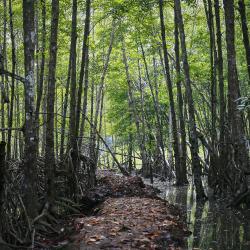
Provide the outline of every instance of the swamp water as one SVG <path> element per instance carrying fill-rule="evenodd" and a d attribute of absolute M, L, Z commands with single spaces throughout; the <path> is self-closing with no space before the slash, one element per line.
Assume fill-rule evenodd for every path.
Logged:
<path fill-rule="evenodd" d="M 191 185 L 183 187 L 176 187 L 170 184 L 157 182 L 153 185 L 163 191 L 161 197 L 169 201 L 169 203 L 176 205 L 186 214 L 188 229 L 193 233 L 186 240 L 186 245 L 185 249 L 215 250 L 250 250 L 250 210 L 247 210 L 242 213 L 238 211 L 234 211 L 223 204 L 214 200 L 210 200 L 203 204 L 195 202 L 195 193 L 194 189 Z"/>

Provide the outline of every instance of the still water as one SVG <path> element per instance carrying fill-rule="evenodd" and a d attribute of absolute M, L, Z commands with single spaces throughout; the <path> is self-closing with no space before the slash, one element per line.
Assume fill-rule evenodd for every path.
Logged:
<path fill-rule="evenodd" d="M 216 201 L 211 199 L 205 203 L 197 203 L 195 200 L 195 192 L 192 186 L 178 187 L 169 184 L 161 184 L 161 190 L 163 185 L 164 185 L 164 191 L 161 196 L 167 200 L 172 204 L 179 206 L 183 210 L 187 220 L 188 227 L 192 234 L 186 241 L 186 249 L 217 250 L 250 250 L 250 209 L 243 212 L 234 211 L 221 202 Z M 157 184 L 156 182 L 156 186 L 160 186 Z"/>

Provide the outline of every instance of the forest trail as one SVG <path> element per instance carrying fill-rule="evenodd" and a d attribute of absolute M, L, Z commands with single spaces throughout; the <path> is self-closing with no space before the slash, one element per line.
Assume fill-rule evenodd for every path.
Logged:
<path fill-rule="evenodd" d="M 214 239 L 221 249 L 245 250 L 250 244 L 248 227 L 250 202 L 250 43 L 249 35 L 250 0 L 49 0 L 0 0 L 0 222 L 0 250 L 4 247 L 18 249 L 45 249 L 54 246 L 60 247 L 73 241 L 79 247 L 97 249 L 101 246 L 112 249 L 112 245 L 122 248 L 161 248 L 164 244 L 177 249 L 182 246 L 187 230 L 193 233 L 186 241 L 184 248 L 202 247 L 206 249 L 215 248 Z M 156 190 L 145 184 L 148 178 L 151 183 L 159 178 L 163 181 L 164 193 L 169 194 L 176 188 L 176 197 L 171 210 L 171 196 L 160 197 Z M 188 220 L 175 213 L 176 204 L 180 206 Z M 246 218 L 247 223 L 243 222 L 236 217 Z M 232 220 L 232 225 L 221 214 Z M 206 221 L 201 227 L 198 221 Z M 222 239 L 214 237 L 217 232 Z"/>
<path fill-rule="evenodd" d="M 159 190 L 144 184 L 140 177 L 125 177 L 109 172 L 105 172 L 105 176 L 98 176 L 98 183 L 96 187 L 88 193 L 83 200 L 84 205 L 89 204 L 78 218 L 70 220 L 70 224 L 74 231 L 71 236 L 65 237 L 69 240 L 57 243 L 60 245 L 64 243 L 71 242 L 65 249 L 122 249 L 179 249 L 184 246 L 185 238 L 190 235 L 185 224 L 185 219 L 180 209 L 170 204 L 165 200 L 158 197 Z"/>

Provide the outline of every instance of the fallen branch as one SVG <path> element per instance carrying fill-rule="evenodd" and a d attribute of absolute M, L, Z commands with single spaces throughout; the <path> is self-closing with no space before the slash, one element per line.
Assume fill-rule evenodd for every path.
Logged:
<path fill-rule="evenodd" d="M 115 155 L 110 148 L 104 139 L 97 130 L 95 125 L 89 121 L 88 117 L 87 116 L 83 114 L 84 116 L 84 117 L 89 124 L 95 131 L 95 132 L 100 139 L 103 143 L 107 149 L 108 151 L 111 155 L 113 159 L 117 165 L 117 166 L 123 175 L 127 176 L 131 176 L 130 175 L 126 169 L 122 167 L 118 160 L 117 159 Z"/>
<path fill-rule="evenodd" d="M 20 82 L 25 83 L 26 81 L 26 79 L 25 78 L 18 75 L 10 72 L 6 70 L 2 69 L 0 69 L 0 75 L 5 75 L 15 79 L 18 81 L 22 81 Z"/>
<path fill-rule="evenodd" d="M 1 132 L 13 130 L 17 131 L 21 131 L 24 129 L 22 128 L 0 128 L 0 130 Z"/>

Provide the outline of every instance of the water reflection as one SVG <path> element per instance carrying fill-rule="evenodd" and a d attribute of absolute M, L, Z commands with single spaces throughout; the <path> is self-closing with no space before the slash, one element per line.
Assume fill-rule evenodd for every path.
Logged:
<path fill-rule="evenodd" d="M 166 189 L 165 198 L 171 203 L 179 206 L 185 212 L 189 229 L 193 234 L 187 238 L 186 249 L 218 250 L 250 250 L 250 209 L 241 214 L 228 208 L 224 205 L 213 200 L 208 201 L 205 203 L 196 203 L 195 198 L 195 193 L 192 185 L 185 187 L 175 187 L 169 184 Z"/>

